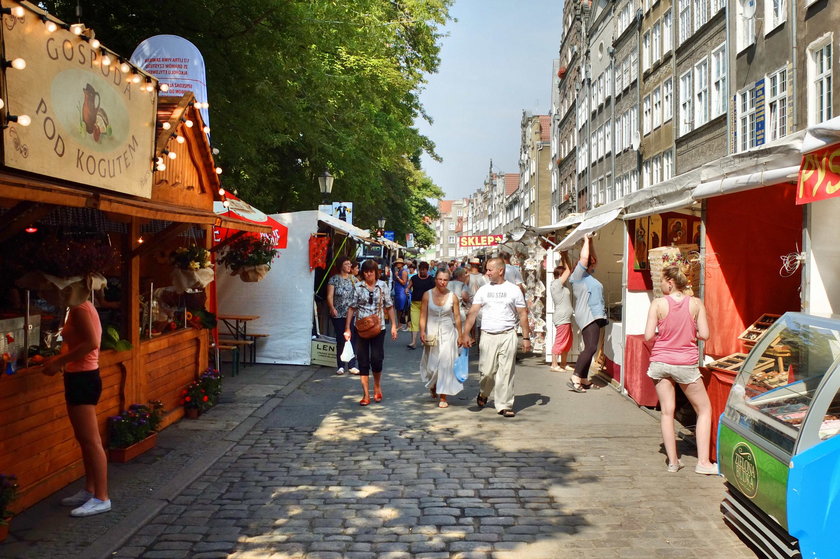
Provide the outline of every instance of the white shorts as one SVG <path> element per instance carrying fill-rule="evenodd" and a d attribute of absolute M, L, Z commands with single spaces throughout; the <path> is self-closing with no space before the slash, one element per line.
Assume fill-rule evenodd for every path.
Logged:
<path fill-rule="evenodd" d="M 684 365 L 673 365 L 660 362 L 650 362 L 647 375 L 654 380 L 659 380 L 669 378 L 680 384 L 689 384 L 693 383 L 702 377 L 698 367 L 695 365 L 682 366 Z"/>

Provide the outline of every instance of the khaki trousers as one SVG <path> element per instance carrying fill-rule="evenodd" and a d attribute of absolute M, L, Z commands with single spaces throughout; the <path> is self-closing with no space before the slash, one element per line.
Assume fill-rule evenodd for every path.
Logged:
<path fill-rule="evenodd" d="M 505 332 L 495 334 L 482 331 L 479 346 L 480 353 L 479 357 L 480 391 L 481 396 L 486 398 L 493 397 L 495 410 L 513 409 L 514 397 L 514 384 L 515 358 L 518 340 L 515 328 Z"/>

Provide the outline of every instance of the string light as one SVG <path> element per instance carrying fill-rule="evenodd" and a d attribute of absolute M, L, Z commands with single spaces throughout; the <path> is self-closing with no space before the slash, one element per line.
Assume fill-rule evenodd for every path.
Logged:
<path fill-rule="evenodd" d="M 0 99 L 0 109 L 4 108 L 5 104 L 5 103 L 1 97 Z"/>
<path fill-rule="evenodd" d="M 10 67 L 18 70 L 22 70 L 26 68 L 26 61 L 22 58 L 16 58 L 10 61 L 5 59 L 2 64 L 3 67 L 6 68 Z"/>
<path fill-rule="evenodd" d="M 164 152 L 163 153 L 167 155 L 169 158 L 173 160 L 176 159 L 177 155 L 176 153 L 172 151 L 164 150 Z"/>
<path fill-rule="evenodd" d="M 58 27 L 56 23 L 52 21 L 47 21 L 45 25 L 48 32 L 52 33 L 56 31 Z"/>
<path fill-rule="evenodd" d="M 192 128 L 194 123 L 193 122 L 192 120 L 188 119 L 184 121 L 185 126 L 188 128 Z"/>
<path fill-rule="evenodd" d="M 225 195 L 225 191 L 224 188 L 219 188 L 218 192 L 219 196 L 223 196 Z"/>
<path fill-rule="evenodd" d="M 89 41 L 91 48 L 95 50 L 100 48 L 101 47 L 101 43 L 98 39 L 92 38 Z"/>
<path fill-rule="evenodd" d="M 139 238 L 138 236 L 137 243 L 139 244 L 143 244 L 144 242 L 144 240 L 142 236 L 140 236 Z"/>
<path fill-rule="evenodd" d="M 0 13 L 9 14 L 15 17 L 20 18 L 24 17 L 25 13 L 24 7 L 19 6 L 11 8 L 4 8 L 0 9 Z"/>
<path fill-rule="evenodd" d="M 160 91 L 164 92 L 168 92 L 169 90 L 169 85 L 164 83 L 160 83 L 159 86 Z"/>
<path fill-rule="evenodd" d="M 209 134 L 210 132 L 210 127 L 207 125 L 206 124 L 203 128 L 203 130 L 205 134 Z"/>
<path fill-rule="evenodd" d="M 35 233 L 38 231 L 38 228 L 32 225 L 24 229 L 25 232 L 30 234 Z"/>
<path fill-rule="evenodd" d="M 78 36 L 81 35 L 84 28 L 84 25 L 80 23 L 76 23 L 78 24 L 74 24 L 70 25 L 70 30 L 73 34 Z"/>
<path fill-rule="evenodd" d="M 136 73 L 132 76 L 131 80 L 133 84 L 134 83 L 137 84 L 141 82 L 142 78 L 141 77 L 138 73 Z"/>
<path fill-rule="evenodd" d="M 161 124 L 161 128 L 164 130 L 168 130 L 171 128 L 171 124 L 169 122 L 165 122 Z"/>
<path fill-rule="evenodd" d="M 120 69 L 122 73 L 128 73 L 131 69 L 130 65 L 127 62 L 123 61 L 120 65 Z"/>
<path fill-rule="evenodd" d="M 216 174 L 221 175 L 223 171 L 221 167 L 216 167 L 215 170 Z"/>
<path fill-rule="evenodd" d="M 112 60 L 110 56 L 104 49 L 100 49 L 101 55 L 102 55 L 102 59 L 101 61 L 102 65 L 107 66 L 111 64 Z"/>
<path fill-rule="evenodd" d="M 24 115 L 7 115 L 7 121 L 12 122 L 16 122 L 20 125 L 26 127 L 31 124 L 31 119 L 28 115 L 22 114 Z"/>
<path fill-rule="evenodd" d="M 223 202 L 223 206 L 226 208 L 228 208 L 230 205 L 230 201 L 228 200 L 224 200 Z"/>
<path fill-rule="evenodd" d="M 184 137 L 180 135 L 176 135 L 176 139 L 177 143 L 182 144 L 185 142 L 185 138 Z"/>

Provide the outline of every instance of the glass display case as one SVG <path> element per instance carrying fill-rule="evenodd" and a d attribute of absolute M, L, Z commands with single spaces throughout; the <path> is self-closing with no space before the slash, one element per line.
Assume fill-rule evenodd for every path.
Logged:
<path fill-rule="evenodd" d="M 837 476 L 832 472 L 840 460 L 840 386 L 840 320 L 821 318 L 799 313 L 787 313 L 777 320 L 752 348 L 735 380 L 719 427 L 718 456 L 721 472 L 727 479 L 727 495 L 721 507 L 728 521 L 771 557 L 825 557 L 832 556 L 829 530 L 840 518 L 840 505 L 834 504 L 840 494 L 840 486 L 830 480 Z"/>

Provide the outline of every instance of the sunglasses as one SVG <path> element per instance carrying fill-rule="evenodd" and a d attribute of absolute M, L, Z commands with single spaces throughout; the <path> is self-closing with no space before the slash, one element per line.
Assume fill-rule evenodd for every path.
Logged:
<path fill-rule="evenodd" d="M 374 292 L 370 291 L 369 292 L 369 304 L 373 304 L 374 300 Z"/>

